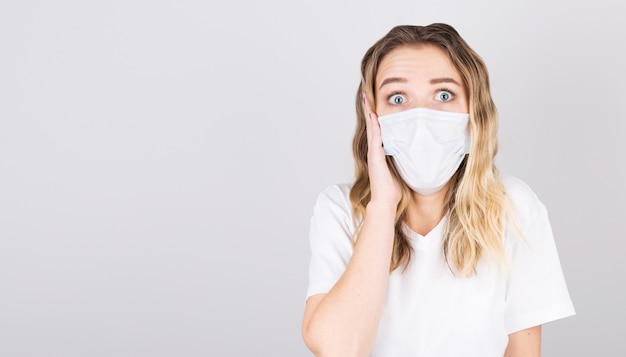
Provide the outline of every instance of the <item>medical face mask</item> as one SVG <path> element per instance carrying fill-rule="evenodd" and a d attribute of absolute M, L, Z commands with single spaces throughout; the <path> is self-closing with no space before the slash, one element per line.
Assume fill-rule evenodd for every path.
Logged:
<path fill-rule="evenodd" d="M 426 196 L 435 193 L 442 189 L 456 171 L 470 148 L 470 139 L 468 131 L 469 114 L 447 112 L 421 108 L 416 108 L 405 111 L 379 117 L 383 144 L 386 155 L 392 156 L 396 167 L 405 183 L 414 191 Z"/>

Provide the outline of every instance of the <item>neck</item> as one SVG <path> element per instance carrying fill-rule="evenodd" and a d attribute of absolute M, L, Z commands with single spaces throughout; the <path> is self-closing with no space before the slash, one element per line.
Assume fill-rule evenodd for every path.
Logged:
<path fill-rule="evenodd" d="M 407 208 L 406 215 L 406 223 L 411 230 L 423 236 L 427 234 L 439 223 L 446 213 L 447 207 L 446 197 L 450 184 L 449 182 L 444 188 L 437 192 L 429 195 L 422 195 L 416 192 L 412 192 L 411 196 L 411 200 Z"/>

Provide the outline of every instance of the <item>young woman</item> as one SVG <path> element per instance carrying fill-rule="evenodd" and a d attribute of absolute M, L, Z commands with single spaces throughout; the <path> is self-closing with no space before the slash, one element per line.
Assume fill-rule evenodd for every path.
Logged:
<path fill-rule="evenodd" d="M 320 194 L 315 206 L 310 229 L 311 261 L 306 305 L 303 322 L 303 337 L 310 350 L 318 356 L 477 356 L 541 356 L 541 324 L 575 314 L 561 269 L 546 210 L 531 189 L 517 178 L 498 175 L 494 163 L 497 147 L 497 115 L 490 93 L 487 69 L 481 59 L 449 24 L 434 24 L 427 26 L 397 26 L 367 51 L 361 63 L 362 80 L 358 90 L 356 105 L 358 122 L 353 144 L 357 179 L 350 185 L 333 185 Z"/>

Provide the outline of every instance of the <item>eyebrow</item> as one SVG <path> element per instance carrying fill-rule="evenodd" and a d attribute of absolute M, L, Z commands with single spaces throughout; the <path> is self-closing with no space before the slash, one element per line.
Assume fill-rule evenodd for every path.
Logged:
<path fill-rule="evenodd" d="M 379 91 L 384 85 L 391 83 L 405 83 L 409 81 L 405 78 L 399 77 L 389 77 L 391 78 L 386 78 L 381 84 L 379 87 Z M 431 85 L 432 84 L 447 83 L 452 83 L 460 86 L 460 85 L 457 81 L 452 78 L 447 77 L 443 77 L 441 78 L 435 78 L 430 80 Z"/>
<path fill-rule="evenodd" d="M 387 78 L 384 80 L 383 81 L 379 87 L 379 91 L 384 85 L 391 83 L 405 83 L 409 81 L 405 78 L 397 77 L 389 77 L 391 78 Z"/>
<path fill-rule="evenodd" d="M 430 84 L 448 83 L 452 83 L 460 86 L 460 85 L 457 81 L 452 78 L 446 77 L 442 77 L 444 78 L 435 78 L 430 80 Z"/>

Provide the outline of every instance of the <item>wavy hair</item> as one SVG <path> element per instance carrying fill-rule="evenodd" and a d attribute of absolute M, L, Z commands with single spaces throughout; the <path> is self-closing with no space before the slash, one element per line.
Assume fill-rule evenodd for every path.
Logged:
<path fill-rule="evenodd" d="M 367 159 L 366 116 L 361 96 L 364 91 L 370 103 L 375 106 L 375 81 L 380 63 L 387 54 L 401 46 L 434 45 L 444 51 L 460 74 L 468 96 L 469 108 L 469 130 L 471 138 L 471 148 L 453 177 L 447 196 L 448 220 L 444 235 L 444 252 L 449 265 L 458 273 L 464 276 L 474 275 L 479 260 L 485 255 L 494 258 L 502 263 L 506 261 L 502 239 L 505 198 L 504 188 L 498 177 L 494 161 L 497 150 L 497 110 L 490 94 L 488 72 L 482 58 L 469 47 L 454 28 L 446 24 L 435 23 L 427 26 L 396 26 L 366 51 L 361 63 L 361 80 L 356 97 L 357 125 L 353 141 L 353 153 L 355 160 L 355 181 L 349 193 L 355 219 L 364 218 L 365 208 L 371 197 Z M 403 193 L 396 212 L 394 244 L 390 270 L 408 266 L 412 257 L 412 250 L 402 226 L 410 199 L 411 191 L 399 176 L 391 157 L 387 156 L 387 162 L 390 169 L 403 187 Z"/>

